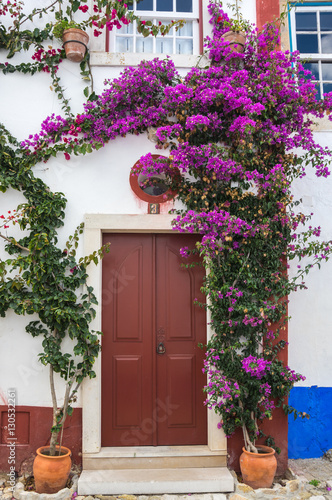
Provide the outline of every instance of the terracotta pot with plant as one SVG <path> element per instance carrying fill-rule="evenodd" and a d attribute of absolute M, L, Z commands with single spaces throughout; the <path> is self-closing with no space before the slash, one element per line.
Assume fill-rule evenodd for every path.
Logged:
<path fill-rule="evenodd" d="M 87 277 L 86 267 L 93 261 L 96 265 L 108 247 L 104 247 L 79 260 L 75 259 L 79 238 L 83 231 L 83 223 L 79 226 L 67 242 L 64 249 L 56 248 L 57 236 L 52 227 L 60 225 L 61 217 L 55 216 L 54 219 L 49 218 L 47 223 L 49 234 L 44 233 L 31 236 L 27 247 L 17 243 L 25 255 L 20 257 L 23 261 L 24 277 L 21 282 L 20 293 L 21 301 L 26 305 L 28 314 L 38 314 L 38 319 L 30 322 L 26 327 L 26 331 L 34 337 L 42 337 L 43 352 L 38 355 L 42 364 L 49 367 L 49 376 L 53 413 L 53 417 L 50 423 L 50 444 L 38 449 L 33 468 L 37 493 L 53 493 L 65 487 L 71 467 L 70 450 L 62 445 L 64 424 L 67 416 L 73 414 L 73 404 L 77 398 L 77 392 L 84 378 L 96 376 L 92 368 L 100 350 L 99 332 L 90 331 L 90 323 L 96 314 L 92 305 L 97 303 L 93 290 L 85 285 Z M 64 396 L 61 405 L 58 400 L 55 382 L 56 373 L 64 382 Z M 28 213 L 24 211 L 17 214 L 17 220 L 23 227 L 29 219 Z M 71 338 L 72 348 L 65 347 L 62 342 Z M 37 223 L 41 232 L 44 222 L 41 216 Z M 15 256 L 11 263 L 15 267 Z M 49 266 L 43 265 L 47 261 Z M 17 245 L 15 239 L 13 245 Z"/>
<path fill-rule="evenodd" d="M 234 30 L 226 32 L 222 36 L 223 40 L 228 43 L 232 51 L 240 53 L 244 52 L 244 48 L 246 41 L 246 36 L 244 32 L 240 31 L 232 31 Z"/>
<path fill-rule="evenodd" d="M 284 402 L 295 382 L 305 379 L 284 365 L 277 357 L 280 350 L 285 347 L 286 341 L 280 340 L 274 347 L 271 342 L 266 342 L 266 347 L 262 353 L 258 354 L 260 339 L 259 333 L 255 343 L 256 354 L 248 354 L 247 350 L 234 347 L 223 348 L 217 349 L 215 341 L 209 343 L 205 363 L 205 370 L 208 375 L 208 383 L 205 389 L 208 396 L 206 403 L 209 408 L 213 408 L 217 414 L 221 416 L 219 427 L 223 429 L 228 437 L 232 435 L 237 428 L 241 428 L 243 432 L 244 443 L 243 452 L 240 458 L 240 467 L 244 482 L 254 488 L 271 487 L 277 468 L 277 462 L 274 451 L 280 451 L 275 445 L 273 438 L 269 436 L 266 441 L 270 446 L 257 445 L 256 440 L 263 437 L 267 438 L 262 429 L 261 424 L 266 419 L 272 419 L 273 410 L 278 407 L 283 406 L 285 412 L 292 413 L 303 418 L 308 416 L 286 406 Z"/>
<path fill-rule="evenodd" d="M 53 411 L 53 418 L 51 429 L 50 445 L 38 449 L 33 468 L 37 493 L 53 493 L 65 487 L 71 468 L 70 450 L 62 445 L 65 418 L 73 413 L 73 404 L 77 398 L 77 392 L 85 377 L 94 378 L 93 364 L 100 351 L 99 332 L 91 332 L 90 323 L 96 314 L 92 305 L 98 303 L 91 287 L 79 291 L 87 278 L 86 268 L 93 261 L 96 265 L 108 249 L 108 245 L 76 261 L 76 250 L 80 235 L 83 231 L 83 222 L 68 240 L 64 250 L 52 250 L 47 258 L 50 263 L 49 272 L 44 268 L 40 270 L 44 286 L 35 289 L 34 299 L 39 305 L 37 309 L 39 320 L 30 322 L 26 329 L 33 337 L 43 336 L 43 352 L 38 355 L 42 364 L 49 367 L 49 377 Z M 34 286 L 34 279 L 33 269 L 43 261 L 48 247 L 39 242 L 35 250 L 27 255 L 26 277 L 31 276 L 30 285 Z M 65 381 L 63 403 L 59 406 L 55 384 L 55 373 Z M 72 350 L 63 347 L 63 341 L 69 337 L 73 342 Z"/>
<path fill-rule="evenodd" d="M 35 488 L 37 493 L 43 493 L 52 494 L 56 493 L 65 487 L 68 479 L 72 464 L 71 457 L 71 450 L 63 446 L 62 447 L 56 446 L 56 455 L 50 455 L 50 447 L 42 447 L 36 450 L 37 455 L 34 461 L 33 468 L 35 483 Z"/>
<path fill-rule="evenodd" d="M 242 476 L 244 483 L 255 489 L 260 488 L 271 488 L 277 467 L 277 462 L 274 449 L 270 447 L 262 445 L 256 445 L 257 453 L 250 452 L 243 448 L 243 452 L 240 457 L 240 465 Z"/>
<path fill-rule="evenodd" d="M 10 236 L 1 235 L 12 248 L 12 258 L 5 261 L 9 269 L 17 269 L 17 262 L 21 262 L 21 272 L 16 278 L 20 284 L 13 302 L 18 313 L 38 316 L 27 324 L 26 331 L 33 337 L 42 337 L 42 351 L 39 355 L 40 362 L 49 368 L 49 379 L 53 413 L 50 422 L 50 445 L 38 448 L 33 467 L 34 476 L 37 493 L 54 493 L 65 487 L 71 468 L 71 451 L 62 445 L 64 426 L 67 416 L 71 416 L 80 386 L 84 379 L 96 377 L 92 367 L 100 351 L 99 332 L 92 331 L 90 324 L 95 316 L 94 304 L 98 304 L 92 288 L 86 284 L 88 276 L 86 267 L 93 261 L 96 265 L 109 249 L 109 244 L 77 260 L 76 253 L 80 236 L 83 232 L 83 223 L 78 226 L 74 234 L 70 236 L 63 249 L 57 247 L 57 234 L 53 229 L 60 226 L 64 215 L 62 209 L 53 213 L 50 209 L 49 198 L 39 200 L 40 216 L 35 219 L 31 216 L 31 211 L 25 208 L 15 211 L 4 220 L 5 227 L 9 229 L 9 223 L 18 224 L 24 228 L 31 224 L 32 234 L 18 241 Z M 65 207 L 65 201 L 61 193 L 50 193 L 51 200 L 56 197 L 60 207 Z M 57 374 L 63 382 L 64 395 L 60 404 L 57 392 L 61 386 L 61 381 L 54 382 Z M 46 186 L 40 179 L 31 184 L 33 190 L 37 181 L 40 188 Z M 2 267 L 0 275 L 7 273 Z M 3 304 L 0 313 L 4 311 Z M 17 289 L 14 281 L 13 288 Z"/>
<path fill-rule="evenodd" d="M 84 58 L 87 51 L 87 46 L 89 41 L 89 37 L 80 24 L 66 18 L 63 18 L 58 20 L 54 26 L 53 31 L 54 36 L 63 42 L 63 47 L 64 47 L 67 59 L 73 62 L 81 62 Z"/>
<path fill-rule="evenodd" d="M 233 18 L 223 22 L 224 28 L 228 28 L 228 31 L 224 32 L 221 37 L 230 47 L 232 51 L 240 53 L 244 52 L 244 48 L 247 38 L 247 33 L 252 31 L 252 27 L 250 22 L 243 18 L 243 16 L 240 10 L 240 4 L 242 0 L 235 0 L 234 3 L 228 5 L 231 9 L 234 16 Z"/>

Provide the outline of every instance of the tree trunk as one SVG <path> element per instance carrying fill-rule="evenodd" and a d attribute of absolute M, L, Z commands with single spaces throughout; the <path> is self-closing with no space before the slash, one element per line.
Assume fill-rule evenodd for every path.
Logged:
<path fill-rule="evenodd" d="M 55 456 L 56 454 L 56 448 L 57 440 L 59 432 L 58 431 L 54 431 L 51 433 L 50 446 L 50 454 L 51 456 Z"/>

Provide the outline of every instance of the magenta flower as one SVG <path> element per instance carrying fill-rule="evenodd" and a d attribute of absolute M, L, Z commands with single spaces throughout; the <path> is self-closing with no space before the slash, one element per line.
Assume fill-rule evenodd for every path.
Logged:
<path fill-rule="evenodd" d="M 270 369 L 271 362 L 266 360 L 262 358 L 252 356 L 248 356 L 248 357 L 243 359 L 242 361 L 242 365 L 243 369 L 253 377 L 260 379 L 267 373 Z"/>

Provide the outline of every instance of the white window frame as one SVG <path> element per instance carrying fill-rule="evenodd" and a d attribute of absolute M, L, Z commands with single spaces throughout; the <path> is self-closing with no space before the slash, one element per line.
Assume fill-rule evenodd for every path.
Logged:
<path fill-rule="evenodd" d="M 177 20 L 184 19 L 187 21 L 192 22 L 193 30 L 192 36 L 179 36 L 179 31 L 172 30 L 173 34 L 169 34 L 165 36 L 165 39 L 171 39 L 173 42 L 173 52 L 167 55 L 173 55 L 177 54 L 176 49 L 176 39 L 178 38 L 189 39 L 193 41 L 193 54 L 183 54 L 186 55 L 199 54 L 199 31 L 198 27 L 199 13 L 198 0 L 192 0 L 193 4 L 193 12 L 180 13 L 175 11 L 176 0 L 173 0 L 173 11 L 157 11 L 157 0 L 153 0 L 153 11 L 136 10 L 136 14 L 143 19 L 147 21 L 149 20 L 157 24 L 159 20 L 164 24 L 170 22 L 170 20 Z M 116 37 L 118 36 L 126 38 L 127 36 L 133 38 L 133 51 L 130 53 L 145 54 L 147 52 L 136 52 L 136 43 L 137 39 L 142 37 L 136 33 L 136 20 L 133 24 L 133 34 L 129 35 L 123 34 L 119 34 L 115 28 L 109 34 L 109 50 L 112 52 L 116 52 Z M 153 49 L 151 53 L 158 56 L 162 55 L 164 56 L 167 54 L 157 52 L 156 47 L 156 37 L 151 37 Z"/>
<path fill-rule="evenodd" d="M 313 80 L 319 84 L 321 98 L 323 95 L 323 83 L 332 83 L 332 80 L 323 80 L 322 71 L 322 62 L 332 62 L 332 44 L 331 47 L 331 53 L 321 53 L 320 22 L 320 16 L 317 16 L 318 12 L 327 12 L 332 13 L 332 2 L 325 3 L 321 2 L 305 2 L 294 7 L 290 13 L 290 33 L 291 49 L 292 51 L 297 50 L 297 42 L 296 35 L 301 33 L 305 34 L 309 33 L 318 34 L 318 53 L 306 53 L 300 52 L 300 58 L 305 62 L 318 63 L 319 80 Z M 296 31 L 296 23 L 295 14 L 302 12 L 316 12 L 317 20 L 317 31 Z M 332 25 L 331 27 L 331 35 L 332 33 Z"/>
<path fill-rule="evenodd" d="M 116 28 L 108 33 L 109 38 L 108 43 L 108 53 L 105 49 L 106 45 L 106 30 L 103 30 L 102 35 L 96 38 L 91 33 L 90 44 L 90 62 L 92 66 L 137 66 L 141 60 L 152 60 L 157 57 L 165 58 L 166 54 L 142 52 L 115 52 L 115 44 Z M 185 19 L 193 22 L 193 54 L 169 54 L 176 67 L 183 68 L 190 68 L 196 65 L 197 61 L 200 56 L 200 24 L 206 23 L 207 7 L 205 6 L 206 0 L 193 0 L 193 12 L 189 13 L 163 12 L 158 12 L 158 21 L 168 20 Z M 156 11 L 137 11 L 137 13 L 143 20 L 155 19 Z M 204 5 L 203 12 L 203 19 L 200 19 L 200 11 L 199 4 L 202 1 Z M 152 37 L 154 47 L 156 42 L 154 37 Z M 175 33 L 175 37 L 179 33 Z"/>

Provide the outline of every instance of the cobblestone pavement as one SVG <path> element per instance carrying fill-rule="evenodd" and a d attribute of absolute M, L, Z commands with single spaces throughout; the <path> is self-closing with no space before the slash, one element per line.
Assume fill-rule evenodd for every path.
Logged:
<path fill-rule="evenodd" d="M 238 481 L 234 472 L 235 484 L 235 491 L 227 494 L 222 493 L 175 495 L 157 495 L 151 496 L 137 495 L 126 495 L 112 496 L 100 495 L 78 496 L 76 492 L 77 482 L 77 476 L 71 488 L 67 488 L 53 495 L 40 495 L 31 491 L 24 491 L 23 479 L 19 477 L 13 494 L 9 487 L 6 474 L 0 472 L 0 500 L 96 500 L 214 500 L 332 500 L 332 449 L 326 458 L 308 459 L 289 460 L 289 469 L 284 478 L 278 479 L 271 489 L 262 489 L 254 490 Z"/>
<path fill-rule="evenodd" d="M 288 463 L 289 467 L 293 473 L 301 479 L 305 478 L 309 481 L 316 479 L 322 481 L 332 480 L 332 461 L 325 458 L 316 458 L 314 459 L 289 459 Z"/>

